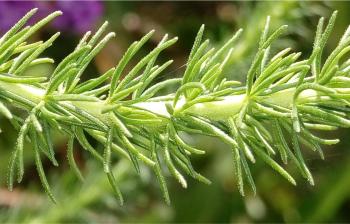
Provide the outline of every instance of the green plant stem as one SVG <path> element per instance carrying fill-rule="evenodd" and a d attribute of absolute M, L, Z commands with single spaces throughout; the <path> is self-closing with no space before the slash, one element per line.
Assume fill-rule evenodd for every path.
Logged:
<path fill-rule="evenodd" d="M 234 95 L 226 96 L 219 100 L 215 100 L 210 102 L 198 103 L 186 109 L 184 112 L 209 118 L 213 120 L 225 120 L 238 114 L 247 99 L 246 94 L 240 94 L 238 95 Z M 45 99 L 45 90 L 41 88 L 32 85 L 11 83 L 0 81 L 0 91 L 18 96 L 29 101 L 34 105 L 36 105 Z M 109 122 L 108 113 L 102 113 L 102 109 L 106 106 L 104 100 L 99 100 L 95 102 L 83 101 L 65 101 L 65 103 L 71 104 L 88 113 L 97 117 L 105 122 Z M 276 105 L 291 108 L 292 104 L 295 87 L 290 88 L 277 92 L 259 99 L 259 102 L 263 102 L 272 103 Z M 169 118 L 170 116 L 166 108 L 166 104 L 170 101 L 159 101 L 157 102 L 147 102 L 135 103 L 133 106 L 150 111 L 150 112 Z M 312 97 L 317 97 L 317 93 L 312 90 L 306 90 L 299 97 L 299 101 L 302 101 Z M 182 98 L 176 106 L 180 106 L 185 102 Z"/>

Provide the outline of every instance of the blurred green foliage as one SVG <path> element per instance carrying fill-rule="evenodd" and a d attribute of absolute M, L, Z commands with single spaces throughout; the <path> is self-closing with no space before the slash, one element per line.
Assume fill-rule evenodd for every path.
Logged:
<path fill-rule="evenodd" d="M 140 179 L 127 162 L 121 161 L 115 168 L 119 174 L 118 178 L 123 179 L 121 187 L 126 199 L 126 204 L 121 208 L 114 199 L 101 167 L 97 167 L 81 150 L 77 157 L 86 177 L 86 182 L 82 183 L 78 181 L 68 168 L 65 158 L 66 140 L 57 134 L 56 148 L 60 161 L 60 169 L 52 169 L 48 164 L 45 168 L 59 201 L 58 205 L 53 205 L 42 191 L 29 154 L 25 156 L 27 171 L 24 183 L 16 187 L 14 192 L 8 192 L 5 183 L 8 160 L 17 134 L 4 119 L 0 118 L 2 131 L 0 141 L 0 223 L 23 222 L 27 223 L 74 222 L 229 222 L 350 222 L 350 153 L 349 130 L 340 130 L 333 134 L 340 137 L 341 143 L 333 147 L 326 148 L 326 161 L 320 161 L 315 154 L 307 154 L 306 157 L 315 177 L 316 186 L 310 187 L 300 176 L 296 187 L 292 186 L 270 169 L 258 162 L 252 169 L 257 184 L 258 192 L 256 196 L 248 193 L 246 197 L 241 197 L 236 186 L 227 147 L 215 139 L 196 136 L 188 140 L 207 151 L 206 155 L 193 161 L 196 168 L 213 181 L 213 185 L 207 186 L 190 180 L 188 189 L 183 189 L 173 180 L 169 178 L 172 205 L 168 206 L 162 201 L 160 192 L 154 176 L 146 169 L 142 169 Z M 110 29 L 117 32 L 117 38 L 95 59 L 95 65 L 89 68 L 84 78 L 90 78 L 96 76 L 115 64 L 129 44 L 153 28 L 158 31 L 148 48 L 156 44 L 164 33 L 179 36 L 180 41 L 163 55 L 176 60 L 168 76 L 178 76 L 184 69 L 184 64 L 196 33 L 202 23 L 206 24 L 207 30 L 206 36 L 212 40 L 214 45 L 222 43 L 240 27 L 244 28 L 244 34 L 230 61 L 230 66 L 225 73 L 230 78 L 243 80 L 258 43 L 259 34 L 267 15 L 271 15 L 272 28 L 285 24 L 289 25 L 290 33 L 276 44 L 275 51 L 287 45 L 292 46 L 295 51 L 301 51 L 307 55 L 310 51 L 317 20 L 321 16 L 328 17 L 333 10 L 339 10 L 339 16 L 327 50 L 330 51 L 350 21 L 347 13 L 350 8 L 350 2 L 311 2 L 277 1 L 270 2 L 104 2 L 105 12 L 103 20 L 108 20 L 111 24 Z M 79 38 L 76 34 L 67 32 L 45 53 L 59 61 L 73 49 Z M 32 74 L 48 74 L 51 68 L 40 66 L 28 72 Z M 45 39 L 53 30 L 46 30 L 39 34 Z M 287 168 L 293 172 L 295 166 Z"/>

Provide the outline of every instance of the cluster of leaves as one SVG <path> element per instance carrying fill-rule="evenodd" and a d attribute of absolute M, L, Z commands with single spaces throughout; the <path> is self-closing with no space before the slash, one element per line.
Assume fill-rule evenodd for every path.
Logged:
<path fill-rule="evenodd" d="M 334 130 L 340 127 L 349 127 L 348 106 L 348 90 L 349 84 L 348 71 L 349 61 L 343 58 L 349 50 L 350 37 L 348 28 L 340 40 L 337 46 L 324 63 L 321 62 L 323 49 L 334 25 L 337 12 L 334 12 L 323 31 L 324 18 L 320 19 L 318 25 L 312 53 L 308 59 L 297 61 L 301 53 L 289 53 L 290 49 L 284 49 L 274 56 L 267 62 L 271 41 L 281 34 L 287 27 L 282 26 L 269 37 L 267 35 L 268 26 L 267 22 L 259 44 L 259 49 L 248 72 L 247 79 L 246 95 L 247 99 L 246 105 L 237 117 L 237 124 L 248 123 L 249 127 L 246 133 L 239 134 L 240 131 L 234 131 L 236 138 L 242 140 L 242 147 L 255 148 L 256 153 L 258 149 L 263 144 L 269 154 L 275 154 L 274 147 L 278 150 L 282 160 L 286 165 L 289 159 L 294 163 L 304 177 L 313 185 L 314 180 L 303 158 L 300 148 L 300 143 L 319 153 L 321 158 L 325 159 L 320 144 L 329 145 L 338 143 L 339 139 L 324 139 L 313 134 L 311 130 Z M 296 184 L 292 177 L 284 170 L 270 162 L 269 156 L 263 154 L 262 158 L 278 171 L 292 183 Z M 288 101 L 285 94 L 290 90 L 294 91 L 291 104 L 282 105 L 281 101 Z M 264 100 L 271 98 L 276 94 L 280 94 L 280 101 Z M 262 128 L 267 122 L 271 127 L 271 134 Z M 291 136 L 291 148 L 285 136 Z M 255 121 L 249 125 L 249 121 L 252 117 Z M 249 157 L 249 152 L 246 156 L 254 161 L 253 157 Z"/>
<path fill-rule="evenodd" d="M 171 203 L 163 174 L 165 166 L 184 188 L 188 186 L 182 172 L 208 185 L 210 181 L 194 170 L 189 157 L 194 154 L 204 154 L 204 151 L 192 147 L 183 140 L 181 133 L 200 134 L 218 137 L 232 148 L 233 163 L 241 194 L 244 195 L 244 183 L 246 178 L 255 193 L 255 187 L 248 162 L 255 163 L 255 157 L 259 157 L 294 185 L 295 181 L 285 169 L 277 163 L 274 156 L 278 153 L 285 164 L 291 160 L 298 168 L 303 176 L 313 185 L 313 179 L 301 154 L 300 143 L 323 155 L 319 144 L 336 144 L 338 140 L 320 138 L 313 134 L 310 130 L 333 130 L 339 127 L 350 127 L 350 121 L 348 117 L 349 81 L 348 74 L 350 61 L 344 61 L 343 57 L 350 49 L 349 28 L 336 48 L 323 64 L 322 52 L 334 24 L 336 13 L 332 15 L 328 24 L 323 31 L 324 18 L 321 18 L 317 30 L 313 52 L 308 59 L 297 61 L 301 53 L 290 53 L 290 49 L 285 49 L 270 57 L 269 53 L 272 42 L 285 32 L 287 27 L 283 26 L 269 35 L 269 17 L 262 33 L 257 53 L 248 72 L 246 85 L 242 86 L 239 82 L 226 80 L 223 71 L 233 51 L 233 47 L 243 30 L 240 30 L 219 49 L 212 48 L 208 50 L 209 40 L 202 41 L 204 26 L 200 28 L 187 62 L 186 69 L 182 78 L 169 79 L 150 86 L 159 75 L 171 64 L 172 60 L 156 66 L 158 54 L 176 42 L 177 38 L 169 39 L 166 34 L 156 47 L 136 63 L 130 71 L 125 71 L 128 64 L 152 35 L 152 31 L 131 45 L 117 65 L 98 77 L 84 82 L 80 82 L 81 75 L 94 57 L 115 34 L 110 33 L 102 37 L 107 25 L 105 22 L 93 36 L 90 31 L 85 34 L 73 52 L 60 62 L 50 77 L 31 77 L 21 75 L 28 67 L 41 63 L 53 63 L 51 59 L 38 57 L 57 38 L 58 32 L 45 42 L 27 44 L 26 40 L 41 27 L 61 13 L 55 12 L 34 25 L 22 28 L 28 19 L 38 10 L 34 9 L 27 14 L 0 39 L 0 97 L 4 103 L 0 103 L 0 111 L 19 131 L 17 143 L 9 164 L 8 184 L 11 191 L 17 167 L 17 181 L 21 182 L 24 174 L 23 155 L 23 146 L 25 141 L 29 141 L 33 147 L 37 169 L 45 190 L 52 200 L 56 201 L 47 182 L 40 155 L 45 155 L 54 165 L 58 166 L 51 138 L 52 130 L 57 130 L 68 137 L 67 156 L 68 162 L 79 179 L 83 180 L 83 176 L 74 159 L 74 149 L 73 145 L 75 140 L 101 164 L 118 200 L 123 204 L 123 198 L 112 170 L 112 163 L 121 158 L 128 158 L 132 163 L 137 173 L 141 173 L 139 161 L 153 169 L 157 177 L 166 202 Z M 228 116 L 219 119 L 212 117 L 206 113 L 193 113 L 190 109 L 196 105 L 222 101 L 233 96 L 243 96 L 244 100 L 237 112 L 227 112 Z M 180 85 L 176 92 L 163 96 L 155 96 L 161 89 L 173 85 Z M 26 111 L 27 116 L 16 115 L 4 104 L 10 104 Z M 90 137 L 105 146 L 103 151 L 96 150 L 89 142 Z M 278 94 L 290 94 L 291 104 L 283 104 Z M 286 134 L 293 136 L 291 142 L 286 140 Z M 24 88 L 30 95 L 20 95 Z M 158 107 L 162 103 L 164 108 Z"/>

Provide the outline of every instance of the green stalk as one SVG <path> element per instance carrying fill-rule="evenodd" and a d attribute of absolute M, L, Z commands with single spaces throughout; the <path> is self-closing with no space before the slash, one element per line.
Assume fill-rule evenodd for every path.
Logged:
<path fill-rule="evenodd" d="M 247 99 L 245 94 L 241 94 L 237 95 L 225 96 L 222 99 L 209 102 L 198 103 L 184 110 L 183 112 L 205 117 L 212 120 L 225 120 L 236 115 L 240 112 L 243 105 Z M 40 102 L 45 100 L 44 98 L 45 90 L 41 88 L 26 84 L 9 83 L 0 81 L 0 90 L 6 93 L 11 93 L 29 101 L 36 105 Z M 97 117 L 105 122 L 109 122 L 109 113 L 102 113 L 102 109 L 106 106 L 106 102 L 102 100 L 95 101 L 97 102 L 83 101 L 65 101 L 65 103 L 71 104 L 88 113 Z M 293 99 L 295 88 L 283 90 L 272 94 L 266 97 L 262 98 L 260 102 L 272 103 L 279 106 L 290 108 L 292 107 Z M 170 101 L 159 101 L 157 102 L 145 102 L 135 103 L 133 106 L 149 111 L 155 114 L 169 118 L 170 116 L 166 108 L 166 104 Z M 298 98 L 300 102 L 309 98 L 317 96 L 317 93 L 313 90 L 306 90 Z M 185 100 L 181 99 L 177 105 L 180 106 L 184 104 Z"/>

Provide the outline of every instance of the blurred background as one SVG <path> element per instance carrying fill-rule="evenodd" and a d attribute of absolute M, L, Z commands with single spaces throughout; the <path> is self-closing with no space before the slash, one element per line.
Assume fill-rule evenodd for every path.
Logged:
<path fill-rule="evenodd" d="M 60 135 L 55 136 L 56 148 L 60 163 L 60 167 L 52 167 L 48 161 L 44 163 L 50 183 L 60 203 L 53 205 L 42 189 L 36 172 L 33 158 L 28 144 L 25 157 L 26 174 L 23 183 L 16 186 L 13 192 L 8 191 L 6 185 L 6 176 L 9 157 L 18 134 L 2 116 L 0 120 L 2 132 L 0 138 L 0 223 L 24 222 L 29 223 L 70 222 L 99 223 L 116 222 L 243 222 L 247 223 L 264 222 L 350 222 L 350 143 L 349 138 L 350 130 L 341 130 L 325 134 L 339 137 L 342 141 L 336 146 L 324 147 L 326 158 L 323 162 L 316 154 L 305 151 L 304 155 L 315 177 L 315 186 L 310 186 L 297 173 L 292 165 L 286 168 L 297 178 L 298 185 L 293 187 L 275 172 L 260 161 L 250 167 L 257 186 L 257 196 L 248 191 L 245 197 L 240 196 L 233 171 L 229 148 L 215 139 L 199 137 L 189 139 L 192 144 L 207 151 L 206 155 L 192 159 L 196 169 L 213 181 L 210 187 L 189 179 L 188 189 L 183 189 L 173 178 L 167 178 L 172 202 L 171 206 L 167 206 L 163 200 L 155 176 L 147 169 L 143 169 L 140 176 L 135 173 L 130 163 L 122 160 L 116 165 L 119 181 L 127 203 L 121 208 L 112 195 L 110 187 L 101 167 L 81 150 L 76 150 L 76 157 L 87 180 L 83 183 L 79 182 L 69 169 L 65 158 L 66 140 Z M 290 45 L 296 51 L 301 51 L 306 57 L 310 52 L 318 19 L 322 16 L 329 17 L 333 10 L 339 10 L 338 18 L 326 51 L 331 51 L 350 22 L 349 12 L 350 2 L 301 2 L 297 1 L 241 2 L 160 2 L 41 1 L 0 1 L 0 35 L 5 32 L 26 12 L 35 6 L 40 9 L 39 14 L 32 22 L 55 10 L 62 10 L 64 14 L 34 36 L 33 39 L 46 39 L 58 30 L 62 31 L 61 36 L 45 54 L 58 62 L 73 50 L 83 33 L 89 30 L 95 30 L 106 20 L 110 21 L 109 30 L 116 32 L 117 36 L 97 57 L 84 75 L 85 79 L 93 78 L 115 65 L 129 45 L 152 29 L 156 29 L 156 33 L 144 49 L 145 52 L 155 46 L 165 33 L 179 37 L 178 43 L 164 52 L 162 56 L 164 60 L 171 58 L 176 61 L 161 79 L 181 76 L 196 33 L 202 23 L 206 25 L 205 36 L 211 39 L 211 45 L 221 45 L 239 28 L 244 28 L 244 33 L 236 47 L 225 74 L 229 79 L 244 80 L 250 62 L 257 49 L 258 39 L 267 15 L 271 15 L 272 29 L 284 24 L 289 24 L 289 33 L 274 44 L 274 52 Z M 50 74 L 53 65 L 40 65 L 31 69 L 28 73 L 35 74 Z"/>

